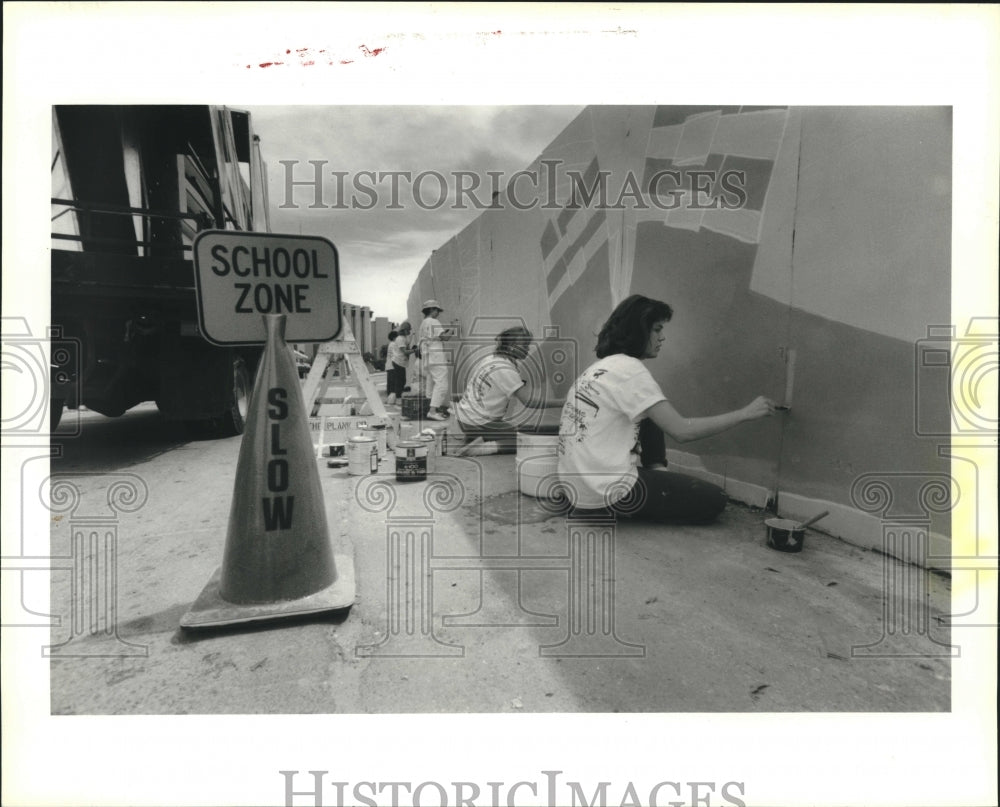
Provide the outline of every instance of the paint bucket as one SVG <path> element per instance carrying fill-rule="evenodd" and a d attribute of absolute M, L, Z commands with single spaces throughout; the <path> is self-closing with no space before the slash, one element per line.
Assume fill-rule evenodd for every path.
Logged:
<path fill-rule="evenodd" d="M 400 482 L 425 481 L 427 477 L 428 465 L 427 448 L 426 444 L 420 441 L 399 441 L 394 450 L 396 479 Z"/>
<path fill-rule="evenodd" d="M 535 456 L 525 460 L 517 460 L 517 474 L 518 490 L 524 495 L 542 499 L 550 499 L 555 498 L 550 491 L 558 488 L 557 461 L 557 455 Z"/>
<path fill-rule="evenodd" d="M 369 437 L 375 440 L 377 445 L 378 454 L 381 458 L 387 451 L 387 443 L 386 428 L 384 424 L 375 424 L 361 430 L 361 436 Z"/>
<path fill-rule="evenodd" d="M 442 423 L 425 428 L 420 434 L 434 437 L 434 456 L 439 457 L 447 455 L 448 436 L 447 435 L 447 424 Z"/>
<path fill-rule="evenodd" d="M 404 394 L 401 400 L 401 414 L 404 419 L 411 420 L 417 420 L 425 418 L 430 408 L 430 399 L 425 397 L 414 394 Z"/>
<path fill-rule="evenodd" d="M 518 460 L 545 456 L 556 455 L 558 446 L 558 425 L 551 426 L 525 427 L 518 430 L 516 443 L 517 451 Z"/>
<path fill-rule="evenodd" d="M 428 472 L 433 472 L 436 467 L 436 460 L 438 449 L 437 440 L 433 433 L 430 434 L 422 433 L 416 436 L 415 441 L 421 443 L 426 448 L 427 468 Z"/>
<path fill-rule="evenodd" d="M 783 552 L 800 552 L 803 547 L 807 527 L 829 514 L 829 511 L 824 511 L 805 522 L 801 522 L 780 518 L 766 519 L 765 524 L 767 532 L 766 541 L 768 547 Z"/>
<path fill-rule="evenodd" d="M 350 438 L 347 445 L 348 471 L 351 475 L 368 475 L 377 473 L 378 465 L 377 443 L 375 439 L 367 436 L 359 436 Z"/>
<path fill-rule="evenodd" d="M 548 492 L 557 480 L 557 469 L 558 425 L 551 426 L 527 427 L 518 430 L 517 439 L 517 472 L 518 489 L 522 494 L 538 498 L 551 498 Z"/>
<path fill-rule="evenodd" d="M 398 430 L 398 422 L 391 417 L 385 425 L 385 431 L 387 450 L 389 452 L 393 451 L 399 439 Z"/>
<path fill-rule="evenodd" d="M 326 445 L 326 457 L 331 458 L 346 457 L 346 444 L 342 442 L 334 442 Z"/>

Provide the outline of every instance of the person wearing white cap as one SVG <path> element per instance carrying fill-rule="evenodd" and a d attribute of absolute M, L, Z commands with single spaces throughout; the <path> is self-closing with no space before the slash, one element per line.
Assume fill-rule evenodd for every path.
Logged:
<path fill-rule="evenodd" d="M 418 331 L 418 342 L 422 376 L 424 383 L 424 394 L 430 398 L 430 409 L 427 415 L 428 419 L 442 421 L 449 417 L 448 407 L 450 392 L 450 370 L 448 356 L 442 343 L 454 337 L 454 330 L 443 326 L 437 318 L 443 309 L 436 299 L 424 300 L 421 311 L 424 316 Z"/>

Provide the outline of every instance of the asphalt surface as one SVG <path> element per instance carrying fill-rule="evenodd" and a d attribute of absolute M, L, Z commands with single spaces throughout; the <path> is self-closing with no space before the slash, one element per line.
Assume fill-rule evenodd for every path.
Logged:
<path fill-rule="evenodd" d="M 358 595 L 352 608 L 323 615 L 214 630 L 183 631 L 178 624 L 222 561 L 240 439 L 196 440 L 145 405 L 114 421 L 85 412 L 80 436 L 65 440 L 51 471 L 76 486 L 80 504 L 69 514 L 52 516 L 52 552 L 74 560 L 52 574 L 51 610 L 66 617 L 52 630 L 51 707 L 53 714 L 153 714 L 763 712 L 936 712 L 951 708 L 947 630 L 936 619 L 949 611 L 950 580 L 811 530 L 802 553 L 778 553 L 764 545 L 764 514 L 732 501 L 717 524 L 694 527 L 665 527 L 630 523 L 576 527 L 551 506 L 518 492 L 515 456 L 442 457 L 426 483 L 397 483 L 388 456 L 375 477 L 356 477 L 316 461 L 334 550 L 353 559 Z M 69 535 L 98 511 L 104 514 L 105 539 L 73 546 Z M 122 482 L 144 494 L 108 519 L 109 491 Z M 101 587 L 79 569 L 114 567 L 108 587 Z M 887 587 L 885 579 L 907 580 L 912 585 Z"/>

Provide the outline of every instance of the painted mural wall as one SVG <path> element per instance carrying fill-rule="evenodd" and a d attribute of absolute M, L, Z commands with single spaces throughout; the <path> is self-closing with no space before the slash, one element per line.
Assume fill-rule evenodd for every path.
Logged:
<path fill-rule="evenodd" d="M 422 269 L 408 299 L 409 317 L 418 323 L 421 301 L 432 296 L 443 303 L 446 321 L 458 320 L 463 330 L 497 331 L 508 318 L 519 318 L 547 342 L 542 344 L 551 394 L 560 395 L 594 356 L 595 335 L 615 304 L 632 292 L 666 300 L 675 311 L 662 352 L 649 368 L 681 414 L 706 416 L 741 406 L 760 393 L 792 406 L 789 413 L 673 450 L 670 461 L 721 482 L 734 497 L 760 505 L 768 501 L 793 517 L 827 502 L 836 506 L 848 531 L 854 481 L 865 473 L 948 473 L 948 461 L 939 441 L 916 433 L 915 412 L 946 434 L 950 416 L 947 384 L 922 382 L 915 346 L 930 328 L 950 323 L 951 113 L 946 107 L 595 107 L 585 109 L 478 219 L 435 251 Z M 945 513 L 932 524 L 933 533 L 948 535 Z M 575 366 L 565 350 L 566 339 L 576 346 Z"/>

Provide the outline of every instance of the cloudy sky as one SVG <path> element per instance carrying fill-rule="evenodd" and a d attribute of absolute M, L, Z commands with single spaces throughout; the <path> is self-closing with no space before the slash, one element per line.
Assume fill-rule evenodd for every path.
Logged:
<path fill-rule="evenodd" d="M 272 232 L 327 236 L 337 247 L 340 259 L 342 296 L 346 301 L 371 307 L 376 315 L 398 321 L 406 317 L 406 299 L 420 269 L 433 251 L 478 215 L 471 198 L 489 203 L 492 185 L 486 171 L 501 171 L 506 177 L 528 166 L 581 110 L 581 106 L 250 106 L 253 122 L 268 169 Z M 455 171 L 473 172 L 482 184 L 466 198 L 469 210 L 455 209 Z M 322 196 L 318 201 L 313 185 L 293 185 L 288 193 L 288 181 L 311 182 L 317 169 L 309 161 L 320 161 L 324 177 Z M 398 193 L 394 204 L 389 175 L 378 182 L 378 173 L 407 172 L 396 176 Z M 442 188 L 438 174 L 451 185 L 441 206 Z M 471 176 L 462 182 L 471 189 L 475 181 Z M 282 160 L 298 161 L 293 167 L 281 164 Z M 355 190 L 355 183 L 375 191 Z M 339 181 L 333 172 L 347 172 Z M 416 182 L 417 175 L 435 171 Z M 327 206 L 321 209 L 308 207 L 317 203 Z M 351 209 L 354 204 L 371 209 Z"/>

